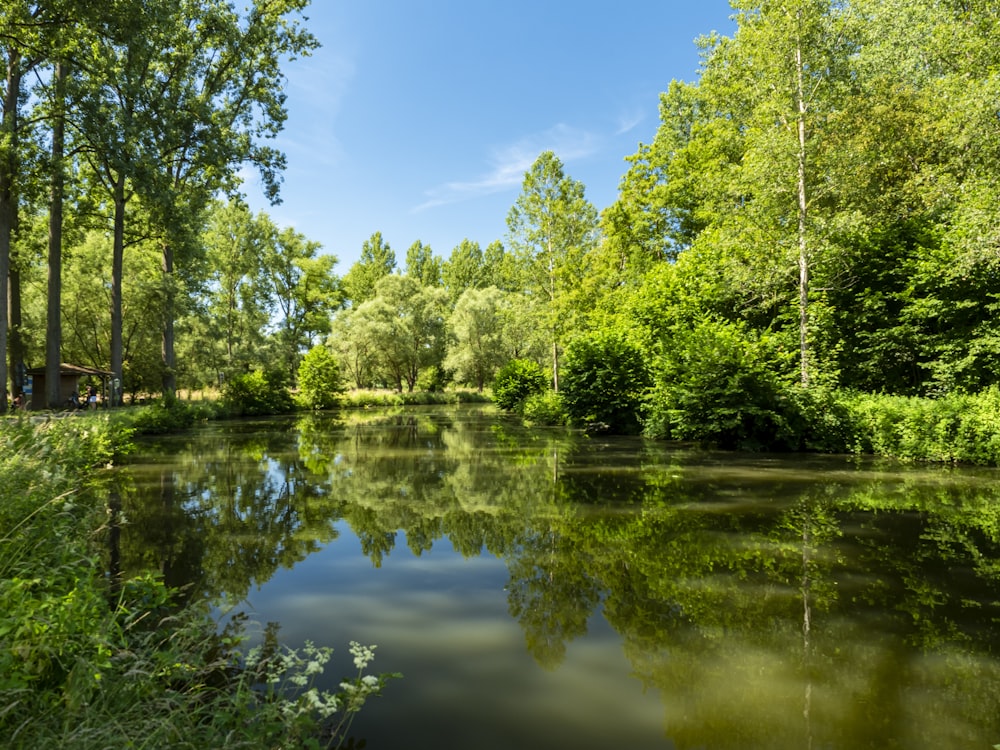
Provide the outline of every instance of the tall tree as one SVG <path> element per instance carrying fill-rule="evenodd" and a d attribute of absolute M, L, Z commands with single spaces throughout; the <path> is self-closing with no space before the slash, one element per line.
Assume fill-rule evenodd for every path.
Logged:
<path fill-rule="evenodd" d="M 25 178 L 22 153 L 25 127 L 22 109 L 25 104 L 25 80 L 28 75 L 45 61 L 44 42 L 47 19 L 42 18 L 46 4 L 19 1 L 4 4 L 0 9 L 0 54 L 3 64 L 3 76 L 0 80 L 0 225 L 0 414 L 7 409 L 7 379 L 13 374 L 15 395 L 21 391 L 22 385 L 18 369 L 23 363 L 23 348 L 19 329 L 20 317 L 19 282 L 12 261 L 12 241 L 18 222 L 18 214 Z"/>
<path fill-rule="evenodd" d="M 543 152 L 525 175 L 520 195 L 507 217 L 511 246 L 520 257 L 525 269 L 524 289 L 544 304 L 544 327 L 549 332 L 554 390 L 559 391 L 559 353 L 563 337 L 570 326 L 574 310 L 574 296 L 585 271 L 585 260 L 595 245 L 597 236 L 597 212 L 585 197 L 583 184 L 565 175 L 561 161 L 551 152 Z"/>
<path fill-rule="evenodd" d="M 406 274 L 418 279 L 424 286 L 440 286 L 442 282 L 442 264 L 441 259 L 434 255 L 431 247 L 417 240 L 408 249 L 406 259 Z"/>
<path fill-rule="evenodd" d="M 332 271 L 338 259 L 331 255 L 318 255 L 321 246 L 290 227 L 279 232 L 264 259 L 264 266 L 278 311 L 278 347 L 290 379 L 294 382 L 302 354 L 316 342 L 316 337 L 329 334 L 332 314 L 340 304 L 339 281 Z"/>
<path fill-rule="evenodd" d="M 379 280 L 396 270 L 396 256 L 389 244 L 383 238 L 381 232 L 376 232 L 364 242 L 359 260 L 353 264 L 343 278 L 343 287 L 345 296 L 353 306 L 357 306 L 372 298 L 375 293 L 375 287 Z"/>
<path fill-rule="evenodd" d="M 258 361 L 270 315 L 271 297 L 262 259 L 274 251 L 268 248 L 276 239 L 277 229 L 265 214 L 253 215 L 242 201 L 231 201 L 215 206 L 210 212 L 202 240 L 206 249 L 207 282 L 201 307 L 203 314 L 189 324 L 197 329 L 202 340 L 191 354 L 204 362 L 203 368 L 214 371 L 214 380 L 220 380 L 246 370 L 252 363 Z"/>
<path fill-rule="evenodd" d="M 192 233 L 184 216 L 196 215 L 217 189 L 235 189 L 237 168 L 247 161 L 260 168 L 268 197 L 276 201 L 283 155 L 263 142 L 279 133 L 286 116 L 280 63 L 285 59 L 310 52 L 317 42 L 299 26 L 294 16 L 308 5 L 308 0 L 257 0 L 241 12 L 223 0 L 139 1 L 118 4 L 103 17 L 99 30 L 100 41 L 83 63 L 78 91 L 79 125 L 77 135 L 86 151 L 94 180 L 104 188 L 113 216 L 111 369 L 118 372 L 121 366 L 121 269 L 126 240 L 126 208 L 136 194 L 148 205 L 154 229 L 163 237 L 164 310 L 164 393 L 171 396 L 173 384 L 174 253 Z"/>
<path fill-rule="evenodd" d="M 400 392 L 405 384 L 409 391 L 413 390 L 421 370 L 428 367 L 439 365 L 444 355 L 446 294 L 442 288 L 423 286 L 413 277 L 393 274 L 384 276 L 377 284 L 374 297 L 359 307 L 355 317 L 369 320 L 379 363 L 386 377 Z"/>
<path fill-rule="evenodd" d="M 484 258 L 482 250 L 479 244 L 466 238 L 453 249 L 447 261 L 443 264 L 442 275 L 443 284 L 453 304 L 455 304 L 461 295 L 468 289 L 481 288 L 484 284 Z"/>
<path fill-rule="evenodd" d="M 448 320 L 450 339 L 444 367 L 453 373 L 457 382 L 472 384 L 481 392 L 497 371 L 507 360 L 508 355 L 502 311 L 509 298 L 495 286 L 482 289 L 471 288 L 463 292 Z"/>

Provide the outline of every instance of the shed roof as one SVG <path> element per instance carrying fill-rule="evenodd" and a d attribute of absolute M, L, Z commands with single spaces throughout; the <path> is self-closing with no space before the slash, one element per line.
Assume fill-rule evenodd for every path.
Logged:
<path fill-rule="evenodd" d="M 60 363 L 59 369 L 60 375 L 74 375 L 83 376 L 87 375 L 96 376 L 114 376 L 113 372 L 82 366 L 64 363 Z M 46 375 L 46 367 L 27 368 L 26 373 L 33 376 Z"/>

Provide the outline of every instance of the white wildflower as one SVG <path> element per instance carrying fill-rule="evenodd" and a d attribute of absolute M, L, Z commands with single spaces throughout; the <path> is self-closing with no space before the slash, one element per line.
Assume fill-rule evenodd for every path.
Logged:
<path fill-rule="evenodd" d="M 310 675 L 319 674 L 323 672 L 323 666 L 319 660 L 312 660 L 306 665 L 305 670 L 305 675 Z"/>
<path fill-rule="evenodd" d="M 369 646 L 363 646 L 355 641 L 350 641 L 350 652 L 354 657 L 354 663 L 357 669 L 362 670 L 374 659 L 374 653 L 375 645 Z"/>

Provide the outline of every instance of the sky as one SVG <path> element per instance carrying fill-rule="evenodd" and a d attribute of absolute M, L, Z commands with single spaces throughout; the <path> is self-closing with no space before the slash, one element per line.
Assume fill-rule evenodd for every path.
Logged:
<path fill-rule="evenodd" d="M 696 81 L 700 57 L 695 38 L 715 31 L 729 36 L 734 29 L 728 0 L 574 0 L 314 0 L 306 12 L 306 25 L 322 46 L 310 56 L 286 63 L 288 120 L 275 145 L 288 156 L 279 205 L 269 207 L 251 170 L 243 186 L 253 209 L 266 211 L 279 226 L 292 227 L 339 260 L 334 272 L 343 275 L 358 258 L 364 242 L 379 231 L 403 267 L 407 249 L 418 239 L 444 260 L 464 238 L 486 246 L 494 240 L 506 241 L 506 217 L 521 191 L 524 174 L 543 151 L 552 150 L 563 164 L 565 174 L 584 185 L 587 199 L 600 211 L 614 202 L 628 156 L 653 139 L 657 129 L 659 96 L 673 80 Z"/>

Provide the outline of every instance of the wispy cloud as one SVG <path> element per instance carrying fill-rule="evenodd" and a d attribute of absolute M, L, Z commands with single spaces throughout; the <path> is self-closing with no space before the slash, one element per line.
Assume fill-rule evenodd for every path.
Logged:
<path fill-rule="evenodd" d="M 356 74 L 356 66 L 353 58 L 345 55 L 326 55 L 322 48 L 316 55 L 323 55 L 323 59 L 309 58 L 295 62 L 289 71 L 288 90 L 289 127 L 279 136 L 277 143 L 293 160 L 297 157 L 326 166 L 333 166 L 341 160 L 344 150 L 335 130 L 335 124 L 344 100 L 352 85 Z"/>
<path fill-rule="evenodd" d="M 615 133 L 617 135 L 623 135 L 630 132 L 640 125 L 646 118 L 644 112 L 637 110 L 633 110 L 628 112 L 624 112 L 618 116 L 618 126 Z"/>
<path fill-rule="evenodd" d="M 596 153 L 601 138 L 593 133 L 563 124 L 559 124 L 546 131 L 523 138 L 516 142 L 494 150 L 489 160 L 490 169 L 479 177 L 471 180 L 449 182 L 426 191 L 427 200 L 413 209 L 413 213 L 478 197 L 516 188 L 521 185 L 524 175 L 542 152 L 552 151 L 564 164 Z"/>

